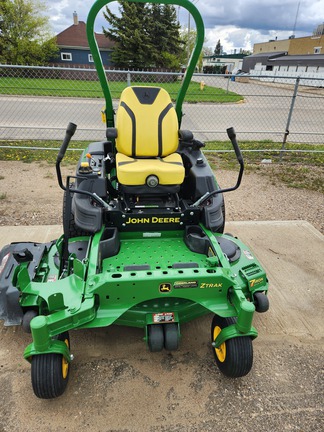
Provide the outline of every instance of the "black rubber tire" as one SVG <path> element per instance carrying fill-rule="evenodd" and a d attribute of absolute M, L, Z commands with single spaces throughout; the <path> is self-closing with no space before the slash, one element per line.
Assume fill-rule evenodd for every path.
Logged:
<path fill-rule="evenodd" d="M 213 348 L 213 352 L 217 366 L 224 375 L 233 378 L 243 377 L 249 373 L 252 367 L 253 361 L 253 350 L 252 341 L 249 336 L 241 336 L 226 340 L 218 349 Z M 216 331 L 224 328 L 236 322 L 236 318 L 223 318 L 217 315 L 215 315 L 212 321 L 211 330 L 211 336 L 212 342 L 214 342 L 215 336 L 215 327 Z"/>
<path fill-rule="evenodd" d="M 168 351 L 175 351 L 178 349 L 179 345 L 179 337 L 178 324 L 176 323 L 172 323 L 168 324 L 164 324 L 163 326 L 164 330 L 164 348 Z"/>
<path fill-rule="evenodd" d="M 259 313 L 263 313 L 269 310 L 269 300 L 267 296 L 262 292 L 257 292 L 255 293 L 254 294 L 254 304 L 257 312 Z"/>
<path fill-rule="evenodd" d="M 38 314 L 35 310 L 31 309 L 25 312 L 22 321 L 22 327 L 25 332 L 30 334 L 31 332 L 30 324 L 32 319 L 38 315 Z"/>
<path fill-rule="evenodd" d="M 147 333 L 148 341 L 147 341 L 149 349 L 152 352 L 158 352 L 163 350 L 164 344 L 164 335 L 163 326 L 160 324 L 151 324 L 153 325 L 148 325 Z"/>
<path fill-rule="evenodd" d="M 62 355 L 53 353 L 49 354 L 42 354 L 34 356 L 31 363 L 31 378 L 33 390 L 37 397 L 43 399 L 51 399 L 60 396 L 64 393 L 68 382 L 70 369 L 70 365 L 65 362 Z M 57 339 L 64 341 L 70 346 L 69 337 L 68 332 L 64 332 L 57 337 Z M 63 366 L 65 369 L 65 376 L 63 376 Z"/>

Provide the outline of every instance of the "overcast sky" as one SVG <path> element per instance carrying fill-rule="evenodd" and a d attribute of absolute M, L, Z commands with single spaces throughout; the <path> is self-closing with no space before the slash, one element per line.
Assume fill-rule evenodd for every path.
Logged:
<path fill-rule="evenodd" d="M 205 32 L 207 41 L 205 45 L 214 49 L 219 38 L 224 50 L 228 53 L 232 53 L 240 48 L 253 50 L 253 43 L 265 42 L 271 39 L 287 39 L 293 32 L 299 3 L 300 3 L 295 32 L 296 37 L 309 36 L 316 27 L 324 22 L 324 0 L 267 0 L 193 0 L 202 15 L 205 25 Z M 77 12 L 80 21 L 86 21 L 88 12 L 94 0 L 45 0 L 52 30 L 56 34 L 73 24 L 73 11 Z M 180 7 L 178 11 L 180 21 L 183 27 L 188 27 L 188 12 Z M 96 31 L 101 32 L 101 27 L 107 23 L 99 12 L 96 24 Z M 110 4 L 112 10 L 117 10 L 117 1 Z"/>

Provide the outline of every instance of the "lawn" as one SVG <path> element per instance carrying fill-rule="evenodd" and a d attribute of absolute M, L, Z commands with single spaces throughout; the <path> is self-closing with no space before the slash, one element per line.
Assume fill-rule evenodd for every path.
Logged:
<path fill-rule="evenodd" d="M 0 77 L 0 94 L 13 95 L 43 96 L 68 97 L 103 98 L 103 93 L 99 81 L 74 80 L 60 79 L 25 78 Z M 203 90 L 200 90 L 200 83 L 192 81 L 189 86 L 185 100 L 192 103 L 199 102 L 228 103 L 234 103 L 245 99 L 241 95 L 218 88 L 209 86 L 205 86 Z M 175 100 L 181 85 L 180 81 L 165 83 L 149 82 L 145 83 L 141 82 L 131 82 L 131 85 L 145 85 L 162 87 L 167 90 L 173 100 Z M 122 91 L 128 85 L 126 81 L 113 81 L 109 83 L 113 99 L 118 99 Z"/>
<path fill-rule="evenodd" d="M 245 161 L 246 172 L 252 171 L 268 176 L 274 185 L 281 182 L 290 187 L 317 191 L 324 193 L 324 145 L 312 144 L 302 144 L 286 143 L 286 152 L 281 153 L 280 151 L 282 144 L 271 141 L 262 141 L 254 142 L 241 140 L 239 144 Z M 234 152 L 220 152 L 231 148 L 229 144 L 224 142 L 213 141 L 208 143 L 205 148 L 207 157 L 211 165 L 215 169 L 237 169 L 237 163 Z"/>

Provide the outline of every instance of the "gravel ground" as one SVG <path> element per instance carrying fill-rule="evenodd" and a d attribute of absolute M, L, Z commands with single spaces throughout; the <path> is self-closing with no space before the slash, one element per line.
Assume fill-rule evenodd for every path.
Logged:
<path fill-rule="evenodd" d="M 63 191 L 58 187 L 56 178 L 55 167 L 46 163 L 35 163 L 27 164 L 20 162 L 8 162 L 0 161 L 0 225 L 42 225 L 61 224 L 62 203 Z M 236 191 L 225 194 L 225 199 L 227 220 L 231 221 L 252 220 L 260 221 L 265 220 L 305 220 L 309 222 L 317 229 L 324 234 L 324 197 L 322 193 L 298 189 L 289 188 L 282 184 L 273 185 L 268 176 L 254 173 L 246 173 L 243 177 L 241 187 Z M 218 170 L 217 179 L 222 187 L 232 186 L 236 181 L 237 172 Z M 63 169 L 64 174 L 74 174 L 74 166 Z M 267 165 L 261 169 L 266 170 Z"/>
<path fill-rule="evenodd" d="M 22 350 L 30 341 L 30 335 L 23 333 L 22 328 L 0 326 L 0 432 L 34 431 L 40 429 L 52 432 L 64 431 L 123 432 L 250 432 L 258 431 L 271 432 L 295 431 L 302 432 L 322 432 L 324 428 L 323 393 L 323 297 L 322 274 L 323 240 L 316 230 L 302 222 L 296 231 L 296 224 L 272 224 L 261 224 L 266 231 L 261 240 L 258 236 L 256 224 L 248 223 L 241 226 L 239 235 L 242 241 L 253 241 L 257 257 L 262 252 L 267 263 L 267 272 L 270 282 L 270 310 L 265 314 L 256 314 L 254 324 L 260 333 L 254 344 L 254 358 L 253 369 L 246 377 L 233 380 L 222 376 L 215 366 L 210 347 L 210 315 L 197 319 L 182 326 L 181 346 L 179 351 L 151 353 L 144 346 L 142 329 L 111 326 L 107 328 L 85 329 L 70 333 L 74 358 L 68 389 L 62 397 L 50 401 L 36 399 L 32 392 L 30 380 L 30 365 L 22 359 Z M 54 167 L 46 164 L 23 164 L 19 162 L 0 162 L 0 225 L 24 225 L 61 224 L 62 193 L 57 184 Z M 253 173 L 245 175 L 240 190 L 226 194 L 227 220 L 307 220 L 324 234 L 324 194 L 288 188 L 282 185 L 275 186 L 266 176 Z M 236 172 L 218 171 L 218 180 L 223 187 L 232 185 L 236 179 Z M 309 240 L 312 236 L 316 239 L 316 249 Z M 63 172 L 74 174 L 72 168 Z"/>

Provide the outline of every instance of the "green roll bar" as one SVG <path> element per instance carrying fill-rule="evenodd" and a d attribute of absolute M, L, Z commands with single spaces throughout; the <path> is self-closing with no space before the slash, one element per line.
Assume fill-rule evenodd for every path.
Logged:
<path fill-rule="evenodd" d="M 186 72 L 180 89 L 177 95 L 175 107 L 178 119 L 179 126 L 180 128 L 182 117 L 182 104 L 193 74 L 201 52 L 204 40 L 204 25 L 200 14 L 195 5 L 188 0 L 127 0 L 130 2 L 160 4 L 168 4 L 177 5 L 187 9 L 192 16 L 195 22 L 197 31 L 195 46 L 191 54 Z M 86 28 L 88 41 L 105 99 L 106 106 L 105 109 L 107 127 L 114 127 L 114 113 L 111 94 L 96 39 L 94 33 L 94 25 L 96 17 L 102 8 L 116 0 L 97 0 L 91 8 L 88 15 Z"/>

